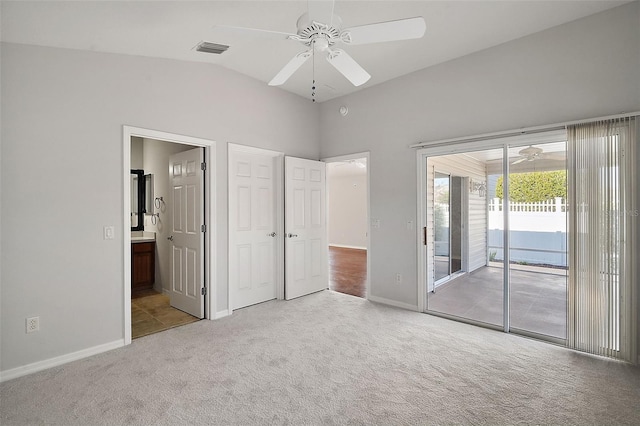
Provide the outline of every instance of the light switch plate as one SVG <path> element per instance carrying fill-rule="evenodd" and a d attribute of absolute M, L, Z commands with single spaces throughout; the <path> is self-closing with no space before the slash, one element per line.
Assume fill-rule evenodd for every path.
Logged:
<path fill-rule="evenodd" d="M 114 236 L 115 233 L 114 226 L 105 226 L 103 229 L 103 234 L 104 240 L 113 240 L 115 235 Z"/>

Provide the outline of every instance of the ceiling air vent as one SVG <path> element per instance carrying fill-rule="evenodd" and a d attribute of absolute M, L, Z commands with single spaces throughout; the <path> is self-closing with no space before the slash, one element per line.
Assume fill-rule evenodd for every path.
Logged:
<path fill-rule="evenodd" d="M 196 46 L 196 50 L 200 52 L 210 53 L 215 54 L 221 54 L 227 50 L 230 46 L 225 45 L 208 42 L 203 41 Z"/>

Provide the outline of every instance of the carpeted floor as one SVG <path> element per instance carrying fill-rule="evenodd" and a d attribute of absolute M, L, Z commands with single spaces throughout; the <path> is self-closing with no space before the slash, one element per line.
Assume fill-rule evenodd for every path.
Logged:
<path fill-rule="evenodd" d="M 215 321 L 202 321 L 138 339 L 126 347 L 0 384 L 1 411 L 0 422 L 3 426 L 32 424 L 81 425 L 285 424 L 289 425 L 352 424 L 412 425 L 419 424 L 612 424 L 638 424 L 640 420 L 640 369 L 621 363 L 583 355 L 553 345 L 422 314 L 379 305 L 363 299 L 329 291 L 325 291 L 291 301 L 272 301 L 236 311 L 231 317 Z"/>

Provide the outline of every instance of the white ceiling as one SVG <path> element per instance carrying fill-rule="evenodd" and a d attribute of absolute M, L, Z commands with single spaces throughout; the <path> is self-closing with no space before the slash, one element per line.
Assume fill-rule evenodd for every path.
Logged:
<path fill-rule="evenodd" d="M 214 25 L 232 25 L 295 33 L 297 18 L 307 10 L 307 0 L 271 1 L 130 1 L 1 1 L 1 40 L 8 42 L 175 59 L 218 64 L 267 83 L 295 54 L 305 49 L 299 43 L 289 40 L 254 40 L 215 33 Z M 629 1 L 536 0 L 486 1 L 346 1 L 336 0 L 334 12 L 341 17 L 345 28 L 371 23 L 423 15 L 427 25 L 426 35 L 422 39 L 369 45 L 348 46 L 344 49 L 373 76 L 368 82 L 357 89 L 325 61 L 309 61 L 280 88 L 310 98 L 312 77 L 315 71 L 317 101 L 323 101 L 369 87 L 400 76 L 617 6 Z M 231 45 L 230 49 L 221 56 L 196 52 L 193 47 L 202 40 Z"/>

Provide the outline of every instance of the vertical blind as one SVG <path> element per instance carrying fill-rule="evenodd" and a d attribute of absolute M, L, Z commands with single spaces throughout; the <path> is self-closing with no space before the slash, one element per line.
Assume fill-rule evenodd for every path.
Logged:
<path fill-rule="evenodd" d="M 568 126 L 568 154 L 570 258 L 568 342 L 569 347 L 591 353 L 636 362 L 634 299 L 638 288 L 633 256 L 634 235 L 638 212 L 635 197 L 637 178 L 635 169 L 637 140 L 636 117 L 632 117 Z"/>

